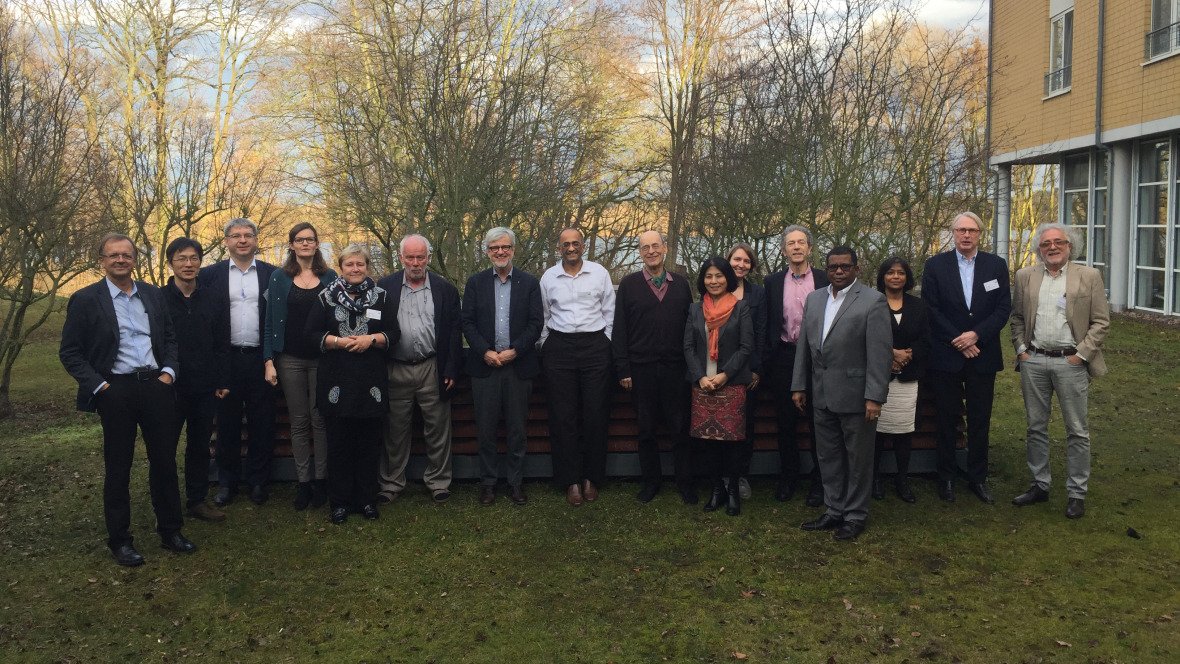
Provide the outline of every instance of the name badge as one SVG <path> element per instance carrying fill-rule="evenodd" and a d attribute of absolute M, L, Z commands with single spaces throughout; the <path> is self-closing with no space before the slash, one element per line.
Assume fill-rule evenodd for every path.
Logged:
<path fill-rule="evenodd" d="M 990 292 L 999 288 L 998 280 L 994 279 L 984 283 L 983 285 L 986 292 Z"/>
<path fill-rule="evenodd" d="M 1066 309 L 1066 297 L 1063 295 L 1057 299 L 1056 306 L 1060 309 Z"/>
<path fill-rule="evenodd" d="M 379 310 L 371 308 L 366 309 L 366 317 L 371 320 L 381 320 L 382 316 L 382 312 Z"/>

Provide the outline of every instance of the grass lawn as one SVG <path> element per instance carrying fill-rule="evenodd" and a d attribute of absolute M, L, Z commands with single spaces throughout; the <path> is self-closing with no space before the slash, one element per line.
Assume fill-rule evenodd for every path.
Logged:
<path fill-rule="evenodd" d="M 74 385 L 57 362 L 55 326 L 43 330 L 18 365 L 14 396 L 21 414 L 0 425 L 0 648 L 3 661 L 77 661 L 574 662 L 1178 662 L 1180 657 L 1180 455 L 1176 423 L 1180 406 L 1180 332 L 1118 319 L 1107 342 L 1111 374 L 1094 382 L 1091 397 L 1093 467 L 1085 519 L 1065 520 L 1063 432 L 1057 413 L 1052 427 L 1054 484 L 1049 503 L 1017 510 L 1007 502 L 1027 486 L 1023 410 L 1016 373 L 999 375 L 993 429 L 991 484 L 999 503 L 985 507 L 964 489 L 953 505 L 940 502 L 929 479 L 916 481 L 919 501 L 907 506 L 893 495 L 873 504 L 867 532 L 855 543 L 835 543 L 827 533 L 803 533 L 797 525 L 818 515 L 799 500 L 777 504 L 770 480 L 758 480 L 740 518 L 703 514 L 666 490 L 646 507 L 634 501 L 635 482 L 610 482 L 598 502 L 573 510 L 547 483 L 529 483 L 530 504 L 521 509 L 502 499 L 489 509 L 477 506 L 475 484 L 460 484 L 448 505 L 432 505 L 424 489 L 384 509 L 380 521 L 330 526 L 326 510 L 294 513 L 292 485 L 274 486 L 270 503 L 260 508 L 239 499 L 221 524 L 190 522 L 184 531 L 201 549 L 189 558 L 157 549 L 141 447 L 133 481 L 133 533 L 148 562 L 136 570 L 117 567 L 107 554 L 101 508 L 102 466 L 97 418 L 72 412 Z"/>

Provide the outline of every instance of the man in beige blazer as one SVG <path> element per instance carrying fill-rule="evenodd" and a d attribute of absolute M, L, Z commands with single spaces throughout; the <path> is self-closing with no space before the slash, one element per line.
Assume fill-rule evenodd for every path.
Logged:
<path fill-rule="evenodd" d="M 1101 350 L 1109 327 L 1109 307 L 1101 274 L 1097 269 L 1070 262 L 1075 252 L 1070 228 L 1061 224 L 1042 224 L 1034 234 L 1033 244 L 1037 249 L 1039 263 L 1016 271 L 1012 303 L 1011 330 L 1026 409 L 1027 423 L 1026 449 L 1032 484 L 1028 490 L 1014 499 L 1013 504 L 1021 506 L 1047 501 L 1050 482 L 1048 422 L 1052 394 L 1056 391 L 1067 433 L 1067 519 L 1082 518 L 1090 466 L 1090 445 L 1088 427 L 1088 389 L 1091 378 L 1107 373 Z"/>

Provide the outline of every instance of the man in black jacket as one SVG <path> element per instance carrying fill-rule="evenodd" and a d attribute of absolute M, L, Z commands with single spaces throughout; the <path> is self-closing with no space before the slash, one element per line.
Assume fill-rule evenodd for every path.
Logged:
<path fill-rule="evenodd" d="M 663 234 L 653 230 L 639 236 L 639 254 L 644 263 L 644 268 L 623 278 L 617 289 L 612 341 L 613 358 L 620 385 L 632 394 L 638 427 L 638 449 L 643 485 L 636 498 L 643 503 L 650 502 L 659 491 L 662 480 L 661 457 L 656 434 L 658 425 L 663 424 L 669 434 L 673 456 L 675 481 L 685 505 L 697 504 L 697 495 L 692 485 L 691 448 L 688 434 L 689 388 L 684 350 L 684 332 L 693 296 L 686 276 L 666 270 L 664 263 L 668 248 Z"/>
<path fill-rule="evenodd" d="M 176 336 L 180 361 L 185 370 L 176 381 L 177 400 L 175 424 L 178 438 L 182 426 L 187 426 L 185 457 L 185 479 L 187 515 L 206 521 L 222 521 L 226 514 L 205 503 L 209 484 L 209 448 L 217 402 L 229 393 L 229 316 L 227 303 L 199 283 L 198 274 L 203 256 L 203 248 L 197 241 L 183 236 L 171 242 L 165 252 L 168 263 L 174 275 L 163 289 Z"/>
<path fill-rule="evenodd" d="M 173 387 L 179 364 L 176 341 L 163 296 L 157 287 L 131 279 L 138 251 L 126 235 L 108 234 L 98 244 L 99 261 L 107 277 L 78 291 L 69 299 L 59 355 L 64 368 L 78 382 L 77 409 L 100 414 L 102 424 L 104 468 L 103 506 L 110 550 L 117 563 L 128 567 L 142 565 L 145 559 L 135 550 L 129 530 L 131 519 L 129 486 L 137 428 L 141 429 L 149 461 L 149 486 L 163 548 L 179 553 L 192 553 L 196 547 L 180 533 L 183 525 L 175 459 L 177 436 L 173 422 L 175 393 Z"/>
<path fill-rule="evenodd" d="M 538 278 L 512 266 L 516 236 L 510 228 L 496 227 L 485 234 L 485 249 L 493 267 L 468 278 L 463 297 L 462 326 L 469 345 L 466 367 L 471 380 L 479 449 L 481 490 L 479 501 L 485 507 L 495 503 L 497 478 L 497 426 L 502 416 L 507 430 L 507 477 L 511 500 L 519 506 L 528 502 L 523 487 L 523 464 L 527 444 L 526 425 L 533 378 L 541 371 L 535 347 L 544 319 Z"/>

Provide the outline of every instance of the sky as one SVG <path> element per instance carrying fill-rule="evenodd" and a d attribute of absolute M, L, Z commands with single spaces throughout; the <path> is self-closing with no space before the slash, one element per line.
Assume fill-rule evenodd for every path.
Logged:
<path fill-rule="evenodd" d="M 975 18 L 975 27 L 981 30 L 986 30 L 987 25 L 988 5 L 987 0 L 928 0 L 917 12 L 919 18 L 930 24 L 951 28 L 961 26 Z"/>

